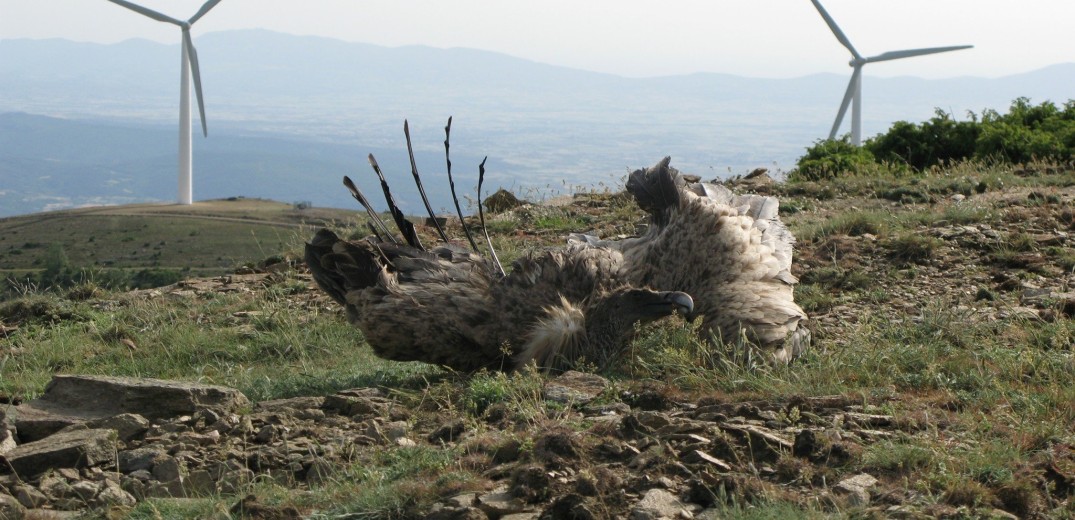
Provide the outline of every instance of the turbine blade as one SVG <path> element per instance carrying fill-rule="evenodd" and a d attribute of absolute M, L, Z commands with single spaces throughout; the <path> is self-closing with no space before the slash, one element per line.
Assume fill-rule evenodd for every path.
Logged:
<path fill-rule="evenodd" d="M 192 75 L 198 107 L 201 124 L 203 131 L 203 136 L 207 138 L 207 126 L 204 106 L 199 64 L 196 51 L 193 45 L 188 26 L 183 29 L 183 43 L 187 49 Z"/>
<path fill-rule="evenodd" d="M 930 48 L 914 49 L 886 52 L 879 55 L 867 58 L 863 62 L 868 63 L 886 61 L 924 55 L 940 53 L 972 48 L 972 45 L 962 45 L 958 46 L 953 46 Z"/>
<path fill-rule="evenodd" d="M 188 23 L 192 25 L 196 22 L 218 4 L 222 0 L 208 0 L 199 10 L 197 13 L 188 20 Z"/>
<path fill-rule="evenodd" d="M 861 65 L 855 67 L 836 117 L 828 139 L 835 139 L 836 136 L 849 105 L 853 98 L 858 94 L 855 89 L 856 81 L 861 72 Z"/>
<path fill-rule="evenodd" d="M 856 59 L 862 59 L 862 57 L 853 46 L 847 37 L 838 26 L 834 20 L 824 8 L 818 0 L 811 0 L 817 10 L 838 40 L 841 44 L 847 48 Z"/>
<path fill-rule="evenodd" d="M 110 2 L 127 8 L 131 10 L 158 21 L 170 23 L 181 27 L 186 23 L 182 21 L 168 16 L 158 12 L 124 0 L 109 0 Z"/>
<path fill-rule="evenodd" d="M 431 207 L 422 182 L 418 172 L 415 159 L 407 120 L 405 120 L 404 129 L 408 154 L 413 175 L 420 195 L 431 220 L 443 241 L 448 245 L 449 241 L 447 236 L 436 217 Z"/>

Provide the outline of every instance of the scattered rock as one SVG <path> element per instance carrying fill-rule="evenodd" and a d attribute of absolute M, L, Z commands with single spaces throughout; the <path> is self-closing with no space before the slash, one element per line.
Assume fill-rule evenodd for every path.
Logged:
<path fill-rule="evenodd" d="M 22 504 L 14 497 L 0 491 L 0 519 L 21 520 L 27 515 L 26 507 Z"/>
<path fill-rule="evenodd" d="M 478 497 L 477 502 L 478 507 L 487 514 L 494 517 L 500 517 L 505 515 L 523 512 L 527 510 L 526 504 L 521 500 L 513 496 L 507 487 L 503 487 Z"/>
<path fill-rule="evenodd" d="M 680 518 L 682 513 L 688 510 L 687 506 L 674 495 L 665 489 L 655 488 L 647 491 L 639 502 L 632 508 L 630 519 L 635 520 L 652 520 L 676 518 Z"/>
<path fill-rule="evenodd" d="M 232 410 L 249 405 L 248 399 L 236 390 L 218 386 L 151 379 L 78 375 L 55 375 L 41 397 L 17 407 L 15 425 L 23 442 L 33 442 L 73 424 L 112 417 L 127 413 L 140 415 L 149 420 L 170 418 L 193 413 L 203 409 Z"/>
<path fill-rule="evenodd" d="M 546 383 L 544 389 L 544 398 L 550 401 L 572 405 L 585 405 L 599 396 L 606 391 L 609 385 L 608 381 L 601 376 L 574 371 L 568 371 Z"/>
<path fill-rule="evenodd" d="M 869 504 L 871 496 L 869 490 L 878 483 L 877 479 L 871 475 L 863 473 L 840 481 L 834 488 L 836 492 L 846 495 L 851 505 L 859 507 Z"/>
<path fill-rule="evenodd" d="M 501 188 L 485 199 L 482 203 L 488 211 L 492 213 L 500 213 L 511 210 L 528 203 L 519 199 L 511 192 Z"/>
<path fill-rule="evenodd" d="M 14 471 L 21 479 L 28 480 L 52 468 L 83 468 L 101 465 L 108 466 L 116 464 L 116 434 L 113 430 L 93 429 L 86 429 L 59 433 L 41 440 L 21 445 L 13 449 L 5 455 L 8 464 L 0 466 L 0 473 Z"/>

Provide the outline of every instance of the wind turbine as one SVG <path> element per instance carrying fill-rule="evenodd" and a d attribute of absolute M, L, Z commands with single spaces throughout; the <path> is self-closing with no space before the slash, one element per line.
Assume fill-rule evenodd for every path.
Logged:
<path fill-rule="evenodd" d="M 851 52 L 853 59 L 848 63 L 853 68 L 853 72 L 828 139 L 835 139 L 849 104 L 853 99 L 852 110 L 851 137 L 853 146 L 861 146 L 861 85 L 862 79 L 861 74 L 864 64 L 959 50 L 974 47 L 970 45 L 966 45 L 893 51 L 886 52 L 872 57 L 864 57 L 858 52 L 818 0 L 811 0 L 818 11 L 841 44 Z"/>
<path fill-rule="evenodd" d="M 190 27 L 218 4 L 222 0 L 208 0 L 189 20 L 183 21 L 124 0 L 108 0 L 113 3 L 124 7 L 158 21 L 174 24 L 182 29 L 181 58 L 179 147 L 178 166 L 178 204 L 192 205 L 192 136 L 190 102 L 190 87 L 192 74 L 203 135 L 207 137 L 207 129 L 199 67 L 197 55 L 191 39 Z"/>

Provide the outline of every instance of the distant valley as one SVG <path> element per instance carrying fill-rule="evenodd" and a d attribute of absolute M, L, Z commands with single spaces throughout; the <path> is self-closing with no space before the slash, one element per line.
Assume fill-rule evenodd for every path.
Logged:
<path fill-rule="evenodd" d="M 502 186 L 537 197 L 570 190 L 579 185 L 616 185 L 629 169 L 650 165 L 666 154 L 681 168 L 710 178 L 742 173 L 759 166 L 786 171 L 814 140 L 827 135 L 848 77 L 826 74 L 790 79 L 756 79 L 714 74 L 632 79 L 541 64 L 485 51 L 420 47 L 390 48 L 260 31 L 232 31 L 198 35 L 210 137 L 195 136 L 195 198 L 199 200 L 239 195 L 289 201 L 310 201 L 316 206 L 352 207 L 352 201 L 340 185 L 340 176 L 350 174 L 371 192 L 377 186 L 365 158 L 374 152 L 411 212 L 420 209 L 411 183 L 401 122 L 409 118 L 419 163 L 436 208 L 449 207 L 443 157 L 444 122 L 453 115 L 452 160 L 458 186 L 472 197 L 478 162 L 488 154 L 489 189 Z M 178 46 L 132 40 L 110 46 L 57 40 L 0 40 L 0 217 L 74 206 L 172 200 L 175 195 L 176 118 L 178 110 Z M 900 119 L 916 121 L 931 117 L 936 106 L 963 118 L 966 110 L 1005 109 L 1016 96 L 1060 102 L 1075 97 L 1075 64 L 1064 64 L 1020 75 L 994 79 L 864 78 L 864 134 L 874 135 Z"/>

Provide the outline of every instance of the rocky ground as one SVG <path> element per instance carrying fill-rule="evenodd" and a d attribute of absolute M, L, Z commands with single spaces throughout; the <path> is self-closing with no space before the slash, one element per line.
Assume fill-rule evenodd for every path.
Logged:
<path fill-rule="evenodd" d="M 59 376 L 39 399 L 7 408 L 4 465 L 0 478 L 0 518 L 60 518 L 91 510 L 93 515 L 117 514 L 152 497 L 235 496 L 220 517 L 295 518 L 322 515 L 330 506 L 261 497 L 252 483 L 268 481 L 299 490 L 321 487 L 339 477 L 340 468 L 374 462 L 387 451 L 414 448 L 451 451 L 456 467 L 477 476 L 459 484 L 434 483 L 435 476 L 419 475 L 415 484 L 436 487 L 436 497 L 425 504 L 396 511 L 398 516 L 440 519 L 632 518 L 715 518 L 730 505 L 743 508 L 759 499 L 795 504 L 809 510 L 882 518 L 990 516 L 998 518 L 1035 517 L 1072 503 L 1075 486 L 1075 445 L 1056 445 L 1025 465 L 1034 488 L 1013 486 L 988 504 L 935 499 L 895 475 L 854 471 L 854 462 L 871 443 L 943 432 L 949 411 L 942 403 L 923 403 L 925 414 L 892 414 L 893 403 L 913 398 L 894 393 L 751 399 L 710 392 L 678 392 L 658 383 L 612 383 L 597 375 L 569 372 L 550 379 L 538 378 L 540 414 L 523 414 L 500 404 L 465 412 L 388 388 L 357 388 L 326 396 L 311 396 L 253 404 L 233 389 L 163 381 Z M 933 219 L 896 234 L 866 226 L 800 240 L 795 273 L 825 293 L 809 305 L 818 350 L 841 343 L 868 308 L 889 319 L 915 322 L 941 302 L 981 323 L 1019 316 L 1029 320 L 1070 320 L 1075 312 L 1075 276 L 1069 263 L 1075 255 L 1075 188 L 1013 189 L 935 198 L 915 206 L 871 196 L 816 200 L 785 219 L 823 222 L 847 215 L 850 206 L 864 212 L 907 212 L 923 208 L 958 216 L 961 207 L 975 207 L 997 215 L 986 222 Z M 133 296 L 146 298 L 220 291 L 260 291 L 282 273 L 255 273 L 186 282 Z M 291 296 L 296 308 L 331 306 L 310 283 L 308 291 Z M 580 197 L 577 212 L 602 211 L 602 203 Z M 302 272 L 285 275 L 310 282 Z"/>

